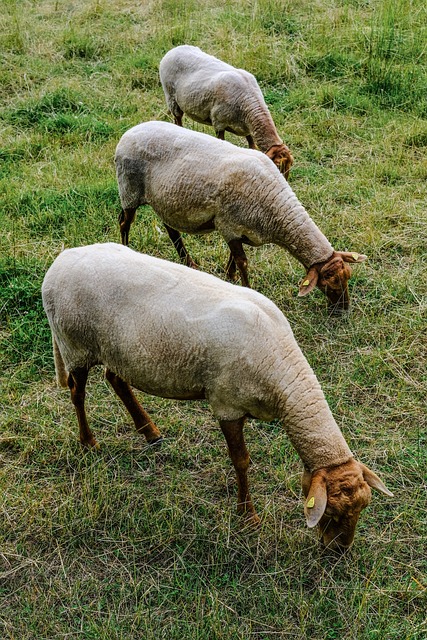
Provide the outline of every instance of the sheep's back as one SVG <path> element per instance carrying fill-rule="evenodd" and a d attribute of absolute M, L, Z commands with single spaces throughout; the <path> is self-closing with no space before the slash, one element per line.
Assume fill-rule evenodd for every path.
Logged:
<path fill-rule="evenodd" d="M 236 68 L 211 55 L 205 53 L 196 47 L 183 45 L 170 50 L 161 61 L 159 66 L 160 78 L 169 108 L 174 112 L 174 105 L 177 104 L 181 110 L 194 120 L 206 124 L 213 124 L 218 131 L 228 130 L 238 135 L 247 135 L 251 133 L 247 120 L 248 111 L 259 108 L 265 111 L 264 100 L 255 77 L 245 70 Z"/>
<path fill-rule="evenodd" d="M 274 189 L 277 184 L 286 185 L 285 181 L 268 158 L 259 151 L 241 148 L 225 141 L 218 140 L 209 135 L 188 130 L 166 122 L 148 122 L 135 126 L 123 135 L 117 146 L 115 160 L 121 200 L 123 208 L 149 203 L 167 224 L 182 231 L 197 232 L 198 228 L 213 217 L 222 216 L 232 222 L 233 215 L 229 216 L 223 207 L 233 206 L 233 200 L 244 200 L 245 216 L 251 209 L 259 207 L 259 187 L 265 192 L 267 183 Z"/>
<path fill-rule="evenodd" d="M 220 73 L 226 71 L 235 70 L 234 67 L 211 55 L 204 52 L 200 48 L 189 45 L 182 45 L 172 49 L 166 53 L 160 62 L 159 67 L 159 71 L 161 82 L 170 86 L 175 86 L 176 79 L 179 82 L 203 70 L 207 70 L 212 74 Z"/>
<path fill-rule="evenodd" d="M 277 364 L 279 345 L 285 343 L 293 347 L 293 336 L 287 321 L 275 305 L 259 293 L 224 282 L 208 274 L 193 271 L 183 266 L 140 254 L 120 245 L 109 244 L 65 250 L 48 271 L 43 284 L 43 301 L 54 336 L 57 341 L 67 369 L 102 363 L 138 389 L 163 397 L 184 398 L 208 397 L 216 416 L 231 419 L 247 413 L 267 418 L 271 416 L 270 399 L 271 371 Z"/>

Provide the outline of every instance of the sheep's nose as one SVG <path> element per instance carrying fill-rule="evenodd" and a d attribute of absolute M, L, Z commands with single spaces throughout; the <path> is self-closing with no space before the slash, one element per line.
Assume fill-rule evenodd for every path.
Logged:
<path fill-rule="evenodd" d="M 343 290 L 339 292 L 335 290 L 326 288 L 326 293 L 328 300 L 328 308 L 330 313 L 338 315 L 344 312 L 349 310 L 350 306 L 350 299 L 349 294 L 347 289 Z"/>
<path fill-rule="evenodd" d="M 352 544 L 347 545 L 338 543 L 338 540 L 331 540 L 327 542 L 323 539 L 321 541 L 322 546 L 327 550 L 330 550 L 340 555 L 341 555 L 345 554 L 352 545 Z"/>
<path fill-rule="evenodd" d="M 333 304 L 331 302 L 328 306 L 328 310 L 331 315 L 337 316 L 341 316 L 345 314 L 350 312 L 350 303 L 347 301 L 343 301 L 341 302 Z"/>

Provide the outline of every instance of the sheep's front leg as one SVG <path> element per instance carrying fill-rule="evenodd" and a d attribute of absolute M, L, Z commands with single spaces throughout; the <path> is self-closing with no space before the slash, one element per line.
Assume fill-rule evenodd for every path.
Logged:
<path fill-rule="evenodd" d="M 249 453 L 246 447 L 243 435 L 243 429 L 245 418 L 232 421 L 218 421 L 227 443 L 230 457 L 236 471 L 238 487 L 238 513 L 247 514 L 249 521 L 253 524 L 258 524 L 260 521 L 256 513 L 250 497 L 247 474 L 249 463 Z"/>
<path fill-rule="evenodd" d="M 119 223 L 120 227 L 121 239 L 122 244 L 127 246 L 129 243 L 129 233 L 130 227 L 135 218 L 136 208 L 132 208 L 130 209 L 126 209 L 122 210 L 119 216 Z"/>
<path fill-rule="evenodd" d="M 106 369 L 105 374 L 106 378 L 111 385 L 118 396 L 122 401 L 132 418 L 138 432 L 143 434 L 149 444 L 154 444 L 162 439 L 161 433 L 148 415 L 139 403 L 128 384 L 121 378 L 108 369 Z"/>
<path fill-rule="evenodd" d="M 196 263 L 192 259 L 189 254 L 183 242 L 180 232 L 176 230 L 165 224 L 164 225 L 171 240 L 174 245 L 177 252 L 180 258 L 188 267 L 196 269 L 198 268 Z"/>
<path fill-rule="evenodd" d="M 88 369 L 84 368 L 78 368 L 71 372 L 68 377 L 68 385 L 71 395 L 71 399 L 76 411 L 79 427 L 80 442 L 85 446 L 92 447 L 98 446 L 96 440 L 88 425 L 84 404 L 85 402 L 85 390 L 88 374 Z"/>
<path fill-rule="evenodd" d="M 234 279 L 235 273 L 235 268 L 236 264 L 240 274 L 243 287 L 244 286 L 250 288 L 247 266 L 248 264 L 247 257 L 243 248 L 242 241 L 241 239 L 233 239 L 227 243 L 231 253 L 227 267 L 227 275 Z"/>

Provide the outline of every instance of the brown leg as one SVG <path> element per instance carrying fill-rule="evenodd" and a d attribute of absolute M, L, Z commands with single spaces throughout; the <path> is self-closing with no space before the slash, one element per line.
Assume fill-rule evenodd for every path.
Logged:
<path fill-rule="evenodd" d="M 258 524 L 260 521 L 256 513 L 250 497 L 247 475 L 247 471 L 249 464 L 249 453 L 246 447 L 243 435 L 243 429 L 245 418 L 232 421 L 219 421 L 220 425 L 228 446 L 229 454 L 235 469 L 237 477 L 238 489 L 238 505 L 237 507 L 238 513 L 247 514 L 250 521 L 254 524 Z"/>
<path fill-rule="evenodd" d="M 216 134 L 218 139 L 223 140 L 225 140 L 225 132 L 223 131 L 217 131 Z"/>
<path fill-rule="evenodd" d="M 226 275 L 229 280 L 234 281 L 237 279 L 236 272 L 237 267 L 232 253 L 230 251 L 230 255 L 226 268 Z"/>
<path fill-rule="evenodd" d="M 85 446 L 92 447 L 98 446 L 96 440 L 88 425 L 84 404 L 85 400 L 85 390 L 88 374 L 88 369 L 84 368 L 80 368 L 70 372 L 68 379 L 68 384 L 71 394 L 71 399 L 76 411 L 79 427 L 80 442 Z"/>
<path fill-rule="evenodd" d="M 106 369 L 105 374 L 106 378 L 111 385 L 118 396 L 122 401 L 132 418 L 138 432 L 143 434 L 149 444 L 154 444 L 162 439 L 161 433 L 148 415 L 139 403 L 128 384 L 121 378 L 108 369 Z"/>
<path fill-rule="evenodd" d="M 126 209 L 122 210 L 119 216 L 119 221 L 121 236 L 121 240 L 122 244 L 127 246 L 129 243 L 129 230 L 131 225 L 135 218 L 136 208 L 132 208 L 130 209 Z"/>
<path fill-rule="evenodd" d="M 183 242 L 180 232 L 172 228 L 165 224 L 165 227 L 171 240 L 174 245 L 177 252 L 180 258 L 188 267 L 192 268 L 197 269 L 197 266 L 188 253 L 186 248 Z"/>
<path fill-rule="evenodd" d="M 173 106 L 172 104 L 173 108 L 172 107 L 171 112 L 174 118 L 174 123 L 178 126 L 182 127 L 183 125 L 183 117 L 184 113 L 180 108 L 178 104 L 174 101 Z"/>
<path fill-rule="evenodd" d="M 250 288 L 247 269 L 247 258 L 243 248 L 241 239 L 234 239 L 228 242 L 231 254 L 228 264 L 228 268 L 231 264 L 233 258 L 241 276 L 242 285 L 246 287 Z"/>
<path fill-rule="evenodd" d="M 248 144 L 249 148 L 252 149 L 256 149 L 256 146 L 253 139 L 251 135 L 246 136 L 246 137 Z"/>

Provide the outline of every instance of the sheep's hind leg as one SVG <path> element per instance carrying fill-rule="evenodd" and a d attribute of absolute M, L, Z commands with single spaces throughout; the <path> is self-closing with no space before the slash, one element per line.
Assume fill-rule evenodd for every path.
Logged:
<path fill-rule="evenodd" d="M 184 113 L 176 102 L 173 100 L 171 105 L 170 106 L 170 110 L 174 118 L 174 123 L 178 126 L 182 127 L 183 125 L 183 117 Z"/>
<path fill-rule="evenodd" d="M 98 446 L 95 438 L 88 425 L 84 404 L 85 402 L 85 390 L 88 374 L 88 368 L 78 368 L 69 373 L 68 380 L 68 385 L 71 395 L 71 399 L 76 411 L 79 427 L 80 442 L 85 446 L 92 447 L 96 447 Z"/>
<path fill-rule="evenodd" d="M 244 286 L 250 288 L 248 276 L 247 265 L 248 264 L 247 257 L 244 251 L 241 239 L 234 239 L 228 242 L 228 244 L 231 253 L 227 266 L 227 274 L 230 278 L 235 279 L 236 265 L 240 273 L 242 284 Z"/>
<path fill-rule="evenodd" d="M 183 126 L 182 122 L 182 118 L 183 114 L 179 114 L 181 115 L 174 115 L 174 121 L 176 125 L 181 127 Z"/>
<path fill-rule="evenodd" d="M 192 259 L 189 254 L 183 242 L 180 232 L 165 224 L 164 225 L 171 240 L 174 245 L 177 252 L 180 258 L 188 267 L 196 269 L 198 268 L 196 263 Z"/>
<path fill-rule="evenodd" d="M 119 216 L 119 221 L 121 237 L 121 241 L 123 245 L 127 246 L 129 243 L 129 233 L 130 227 L 135 218 L 136 208 L 130 208 L 126 209 L 122 209 L 122 210 Z"/>
<path fill-rule="evenodd" d="M 145 411 L 136 398 L 128 384 L 121 378 L 108 369 L 105 370 L 105 377 L 111 385 L 118 396 L 122 401 L 132 418 L 138 432 L 143 434 L 149 444 L 154 444 L 162 440 L 161 434 L 157 427 L 152 421 L 150 417 Z"/>
<path fill-rule="evenodd" d="M 246 138 L 248 143 L 248 147 L 251 149 L 255 149 L 257 148 L 255 144 L 252 136 L 251 135 L 247 135 Z"/>
<path fill-rule="evenodd" d="M 228 279 L 232 281 L 236 281 L 237 280 L 237 276 L 236 272 L 237 268 L 236 263 L 234 259 L 233 255 L 230 251 L 230 255 L 226 268 L 226 275 Z"/>
<path fill-rule="evenodd" d="M 256 513 L 250 497 L 247 474 L 250 459 L 248 450 L 247 450 L 243 435 L 243 429 L 245 417 L 237 420 L 229 421 L 220 420 L 219 423 L 227 443 L 230 457 L 236 472 L 238 487 L 238 505 L 237 507 L 238 513 L 246 515 L 251 524 L 259 524 L 260 520 Z"/>

